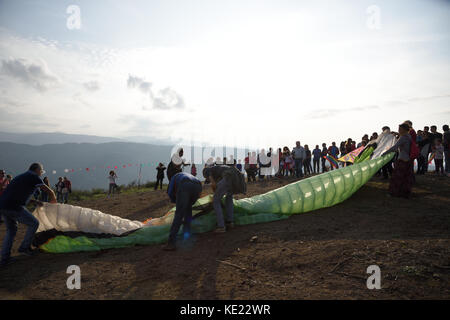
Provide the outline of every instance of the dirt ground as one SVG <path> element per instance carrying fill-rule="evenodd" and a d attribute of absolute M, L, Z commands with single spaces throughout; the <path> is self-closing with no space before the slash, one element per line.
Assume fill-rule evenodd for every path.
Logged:
<path fill-rule="evenodd" d="M 24 234 L 25 227 L 21 225 L 12 251 L 19 261 L 0 271 L 0 299 L 450 299 L 450 179 L 431 175 L 418 176 L 412 200 L 387 197 L 387 182 L 375 177 L 344 203 L 333 207 L 291 217 L 286 220 L 256 225 L 238 226 L 224 234 L 207 233 L 196 235 L 174 252 L 162 251 L 162 245 L 140 246 L 86 253 L 57 254 L 39 253 L 36 257 L 17 256 L 17 249 Z M 164 190 L 130 195 L 119 195 L 115 198 L 80 202 L 75 205 L 98 209 L 106 213 L 143 221 L 149 217 L 160 217 L 172 207 Z M 81 290 L 70 290 L 65 286 L 68 276 L 66 272 L 68 265 L 78 265 L 81 269 Z M 369 290 L 366 285 L 367 267 L 375 264 L 381 268 L 381 290 Z M 291 182 L 274 180 L 249 184 L 248 196 L 259 194 Z M 0 225 L 0 239 L 5 234 L 5 226 Z M 256 235 L 258 240 L 250 241 Z"/>

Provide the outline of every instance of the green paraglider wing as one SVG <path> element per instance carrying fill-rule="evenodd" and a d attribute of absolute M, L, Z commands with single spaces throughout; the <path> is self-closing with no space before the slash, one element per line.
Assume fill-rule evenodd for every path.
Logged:
<path fill-rule="evenodd" d="M 360 188 L 378 171 L 393 158 L 394 153 L 391 153 L 375 159 L 363 161 L 353 165 L 323 173 L 285 186 L 257 196 L 234 201 L 235 215 L 235 224 L 242 225 L 267 222 L 285 219 L 292 215 L 311 211 L 336 205 L 346 200 Z M 163 243 L 167 241 L 171 224 L 173 220 L 174 208 L 168 214 L 159 220 L 157 225 L 152 224 L 143 227 L 125 236 L 105 238 L 89 238 L 84 236 L 73 238 L 61 235 L 51 239 L 39 247 L 44 251 L 56 253 L 83 251 L 92 251 L 111 248 L 118 248 L 136 245 L 145 245 Z M 201 213 L 197 218 L 193 220 L 191 229 L 193 233 L 201 233 L 214 230 L 216 223 L 216 218 L 214 212 L 203 214 L 204 207 L 212 198 L 208 196 L 198 200 L 194 207 L 193 215 Z"/>

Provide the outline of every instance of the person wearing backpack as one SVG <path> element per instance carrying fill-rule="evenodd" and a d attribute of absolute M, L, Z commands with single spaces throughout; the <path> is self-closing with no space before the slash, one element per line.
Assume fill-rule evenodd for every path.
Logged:
<path fill-rule="evenodd" d="M 222 233 L 231 228 L 234 227 L 233 212 L 234 208 L 233 203 L 233 194 L 242 193 L 246 193 L 246 186 L 244 177 L 236 168 L 223 165 L 220 165 L 205 169 L 204 176 L 211 182 L 214 193 L 213 200 L 213 206 L 216 213 L 217 221 L 217 227 L 215 231 L 217 233 Z M 225 195 L 226 225 L 225 224 L 221 202 Z"/>
<path fill-rule="evenodd" d="M 399 138 L 393 146 L 382 154 L 383 156 L 391 152 L 398 152 L 398 157 L 394 164 L 394 168 L 392 174 L 389 187 L 389 192 L 391 196 L 409 198 L 411 194 L 411 191 L 414 180 L 413 167 L 414 160 L 418 155 L 418 150 L 417 145 L 413 142 L 411 137 L 408 133 L 410 129 L 409 124 L 404 123 L 399 126 Z"/>

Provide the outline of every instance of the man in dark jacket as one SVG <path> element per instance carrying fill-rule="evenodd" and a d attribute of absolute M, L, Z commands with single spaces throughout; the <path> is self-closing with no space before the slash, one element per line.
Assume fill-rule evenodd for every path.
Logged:
<path fill-rule="evenodd" d="M 1 256 L 0 266 L 4 266 L 8 264 L 12 261 L 10 257 L 12 245 L 17 232 L 18 222 L 22 223 L 28 226 L 24 239 L 18 250 L 21 253 L 28 255 L 35 254 L 31 248 L 31 244 L 40 222 L 24 207 L 29 203 L 33 203 L 38 205 L 42 205 L 41 201 L 30 199 L 38 187 L 49 194 L 51 203 L 56 203 L 56 197 L 52 189 L 47 186 L 40 178 L 43 172 L 43 168 L 41 164 L 37 163 L 33 163 L 30 167 L 28 171 L 14 178 L 0 198 L 0 214 L 4 217 L 6 228 L 6 234 L 3 241 Z"/>

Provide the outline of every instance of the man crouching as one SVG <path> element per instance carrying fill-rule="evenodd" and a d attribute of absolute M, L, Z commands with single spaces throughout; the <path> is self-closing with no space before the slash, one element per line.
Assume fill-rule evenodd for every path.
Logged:
<path fill-rule="evenodd" d="M 233 171 L 238 171 L 233 167 L 222 165 L 218 165 L 204 170 L 204 176 L 210 181 L 214 192 L 213 201 L 213 205 L 217 220 L 217 227 L 215 231 L 217 233 L 222 233 L 226 231 L 223 212 L 221 204 L 222 199 L 225 195 L 226 222 L 227 228 L 234 227 L 233 216 L 234 211 L 233 200 L 234 189 L 233 186 L 233 179 L 237 174 Z"/>
<path fill-rule="evenodd" d="M 183 172 L 181 172 L 176 174 L 171 178 L 168 189 L 168 195 L 172 203 L 176 203 L 176 209 L 174 219 L 170 231 L 168 243 L 163 249 L 170 251 L 176 250 L 176 238 L 182 223 L 183 225 L 183 232 L 184 238 L 189 237 L 191 232 L 190 228 L 192 219 L 192 206 L 198 199 L 202 191 L 202 186 L 200 180 L 190 174 Z"/>

